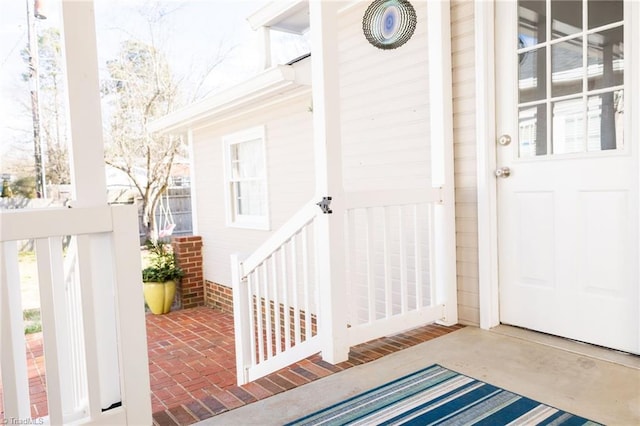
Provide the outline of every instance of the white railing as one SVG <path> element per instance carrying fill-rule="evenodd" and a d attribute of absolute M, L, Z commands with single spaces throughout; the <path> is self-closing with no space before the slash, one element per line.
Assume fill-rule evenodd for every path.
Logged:
<path fill-rule="evenodd" d="M 333 212 L 344 216 L 346 233 L 344 239 L 346 258 L 344 274 L 344 283 L 334 286 L 347 301 L 348 314 L 344 329 L 350 346 L 445 318 L 444 304 L 438 302 L 436 280 L 434 211 L 442 203 L 441 189 L 413 189 L 405 190 L 345 193 L 345 210 Z M 327 239 L 318 234 L 317 217 L 321 212 L 314 202 L 310 202 L 251 255 L 242 261 L 238 255 L 232 255 L 233 292 L 238 383 L 244 384 L 315 353 L 325 350 L 333 336 L 325 336 L 320 316 L 329 311 L 319 304 L 321 291 L 332 285 L 325 275 L 321 289 L 318 262 L 319 244 Z"/>
<path fill-rule="evenodd" d="M 320 351 L 319 333 L 317 319 L 319 303 L 317 268 L 316 230 L 314 224 L 316 216 L 322 212 L 314 202 L 309 202 L 283 227 L 274 234 L 253 254 L 241 261 L 238 255 L 232 256 L 234 314 L 236 330 L 236 352 L 238 371 L 238 383 L 245 383 L 291 363 Z"/>
<path fill-rule="evenodd" d="M 31 417 L 28 375 L 23 327 L 17 240 L 35 239 L 43 334 L 48 414 L 42 421 L 52 424 L 152 424 L 146 338 L 137 232 L 137 212 L 134 206 L 105 207 L 92 208 L 48 209 L 3 212 L 0 217 L 0 341 L 2 349 L 0 360 L 5 422 L 27 422 Z M 73 243 L 65 254 L 61 240 L 70 235 Z"/>
<path fill-rule="evenodd" d="M 434 251 L 434 209 L 441 201 L 440 189 L 409 189 L 404 190 L 365 192 L 345 194 L 347 205 L 346 214 L 347 292 L 349 315 L 349 344 L 354 345 L 441 319 L 443 315 L 443 306 L 436 304 L 433 256 Z"/>

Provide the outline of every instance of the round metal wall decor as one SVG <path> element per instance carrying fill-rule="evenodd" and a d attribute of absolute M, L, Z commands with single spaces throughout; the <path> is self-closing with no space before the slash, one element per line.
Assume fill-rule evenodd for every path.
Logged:
<path fill-rule="evenodd" d="M 395 49 L 406 43 L 412 36 L 415 30 L 417 20 L 415 9 L 408 0 L 376 0 L 370 4 L 365 13 L 363 19 L 363 33 L 370 44 L 381 49 Z"/>

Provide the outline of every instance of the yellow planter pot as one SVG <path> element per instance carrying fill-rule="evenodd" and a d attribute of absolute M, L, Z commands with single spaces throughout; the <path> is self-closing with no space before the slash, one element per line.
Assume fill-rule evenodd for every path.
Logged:
<path fill-rule="evenodd" d="M 157 314 L 165 314 L 170 312 L 176 290 L 176 283 L 173 281 L 168 281 L 163 283 L 157 282 L 145 282 L 143 287 L 144 297 L 147 304 L 152 313 Z"/>

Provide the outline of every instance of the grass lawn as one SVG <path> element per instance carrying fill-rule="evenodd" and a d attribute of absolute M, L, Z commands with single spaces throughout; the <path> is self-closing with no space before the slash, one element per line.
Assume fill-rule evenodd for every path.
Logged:
<path fill-rule="evenodd" d="M 34 308 L 32 309 L 27 309 L 23 311 L 24 329 L 25 334 L 36 333 L 42 331 L 41 317 L 39 308 Z"/>
<path fill-rule="evenodd" d="M 19 264 L 21 297 L 25 330 L 25 334 L 40 332 L 42 329 L 40 318 L 40 306 L 38 280 L 37 267 L 35 252 L 31 251 L 23 251 L 18 254 Z"/>
<path fill-rule="evenodd" d="M 24 251 L 19 253 L 19 263 L 21 290 L 22 306 L 23 310 L 39 308 L 40 306 L 38 281 L 37 266 L 35 252 L 31 251 Z"/>

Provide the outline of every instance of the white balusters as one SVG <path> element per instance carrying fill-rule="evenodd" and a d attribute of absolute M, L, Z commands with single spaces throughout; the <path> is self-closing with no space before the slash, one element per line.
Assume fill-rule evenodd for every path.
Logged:
<path fill-rule="evenodd" d="M 4 242 L 0 241 L 0 345 L 2 349 L 0 353 L 0 366 L 3 388 L 5 419 L 14 418 L 18 419 L 30 417 L 29 393 L 22 314 L 17 241 Z"/>
<path fill-rule="evenodd" d="M 38 275 L 40 299 L 41 318 L 43 326 L 43 333 L 44 347 L 48 349 L 45 358 L 47 385 L 47 396 L 51 424 L 63 424 L 64 413 L 63 404 L 63 396 L 68 397 L 64 392 L 69 388 L 60 380 L 63 376 L 60 368 L 63 364 L 59 354 L 64 344 L 60 339 L 58 333 L 60 321 L 56 319 L 56 292 L 61 292 L 54 284 L 64 282 L 63 253 L 62 237 L 51 237 L 47 239 L 37 239 L 35 243 L 38 268 Z M 60 310 L 57 315 L 63 315 L 64 311 Z"/>
<path fill-rule="evenodd" d="M 387 193 L 360 193 L 348 194 L 348 207 L 346 213 L 347 235 L 346 246 L 350 266 L 348 287 L 350 318 L 350 344 L 356 344 L 400 330 L 415 326 L 439 319 L 442 310 L 434 305 L 433 254 L 433 205 L 439 201 L 438 191 L 406 191 Z"/>
<path fill-rule="evenodd" d="M 349 194 L 344 220 L 346 231 L 344 239 L 348 269 L 343 285 L 349 298 L 348 330 L 347 335 L 351 345 L 440 319 L 443 306 L 434 306 L 433 263 L 433 205 L 440 200 L 439 190 L 417 190 L 370 193 Z M 237 326 L 238 382 L 245 383 L 298 360 L 301 353 L 325 350 L 317 337 L 327 330 L 318 330 L 321 294 L 328 282 L 320 284 L 321 272 L 318 267 L 318 233 L 323 229 L 316 217 L 320 213 L 313 203 L 305 207 L 244 261 L 232 256 L 234 275 L 234 306 L 242 306 L 242 312 L 236 316 Z M 243 298 L 243 303 L 235 302 L 235 298 Z"/>
<path fill-rule="evenodd" d="M 232 256 L 232 268 L 239 271 L 234 278 L 234 307 L 238 296 L 243 298 L 245 307 L 242 314 L 237 316 L 235 320 L 243 322 L 237 329 L 242 331 L 242 337 L 236 339 L 236 353 L 244 354 L 242 360 L 238 355 L 238 382 L 243 383 L 267 373 L 269 368 L 296 361 L 289 355 L 297 356 L 304 350 L 310 350 L 310 354 L 319 351 L 319 345 L 315 343 L 318 301 L 317 280 L 311 278 L 317 271 L 314 245 L 314 219 L 319 210 L 316 205 L 309 205 L 301 210 L 284 232 L 279 231 L 251 256 L 243 262 L 239 262 L 238 256 Z"/>
<path fill-rule="evenodd" d="M 136 211 L 132 206 L 105 207 L 101 208 L 86 208 L 38 210 L 3 212 L 0 236 L 0 332 L 2 380 L 5 419 L 31 419 L 20 289 L 17 240 L 35 238 L 47 387 L 49 424 L 93 423 L 142 424 L 151 422 L 151 411 L 145 326 L 141 283 Z M 105 327 L 110 329 L 114 340 L 112 360 L 107 359 L 100 343 Z M 103 412 L 105 390 L 110 393 L 109 400 L 120 403 L 120 407 Z M 106 305 L 113 307 L 109 316 L 100 315 L 99 304 Z M 63 240 L 69 236 L 75 241 L 64 255 Z M 102 289 L 106 284 L 110 290 L 95 298 L 96 286 Z M 122 383 L 125 390 L 124 394 L 119 388 Z"/>

